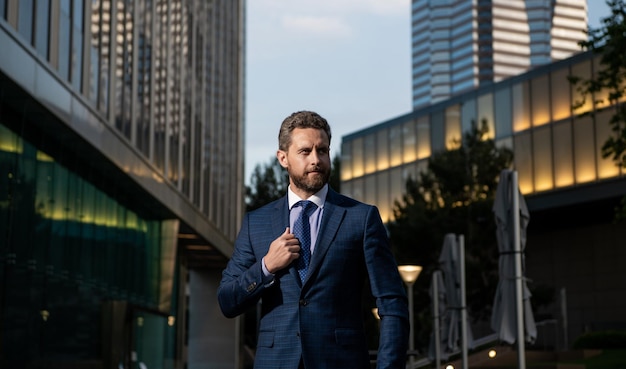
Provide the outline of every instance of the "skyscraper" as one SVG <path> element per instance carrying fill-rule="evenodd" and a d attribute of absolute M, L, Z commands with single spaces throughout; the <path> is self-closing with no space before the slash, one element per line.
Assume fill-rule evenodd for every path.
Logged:
<path fill-rule="evenodd" d="M 239 368 L 239 321 L 223 318 L 213 295 L 233 246 L 244 209 L 244 126 L 245 0 L 150 0 L 34 1 L 0 0 L 0 243 L 0 368 L 171 368 L 196 367 Z"/>
<path fill-rule="evenodd" d="M 487 83 L 496 82 L 508 77 L 517 75 L 531 68 L 565 58 L 579 51 L 578 41 L 584 38 L 583 31 L 587 24 L 587 0 L 412 0 L 412 73 L 413 109 L 422 107 Z"/>

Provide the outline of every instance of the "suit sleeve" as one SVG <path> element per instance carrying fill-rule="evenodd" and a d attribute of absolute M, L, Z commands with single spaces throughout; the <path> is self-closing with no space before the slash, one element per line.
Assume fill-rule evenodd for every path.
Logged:
<path fill-rule="evenodd" d="M 249 215 L 245 215 L 242 227 L 235 242 L 234 251 L 233 255 L 222 274 L 222 279 L 217 291 L 219 304 L 223 314 L 229 318 L 235 317 L 245 312 L 254 306 L 259 300 L 266 281 L 262 270 L 261 257 L 257 257 L 254 252 L 250 241 L 249 226 Z"/>
<path fill-rule="evenodd" d="M 380 335 L 377 366 L 378 369 L 405 368 L 408 345 L 409 327 L 409 318 L 406 292 L 397 268 L 397 264 L 391 250 L 387 234 L 376 206 L 371 208 L 367 216 L 364 239 L 365 259 L 373 296 L 376 300 L 379 315 L 381 319 L 380 324 Z"/>

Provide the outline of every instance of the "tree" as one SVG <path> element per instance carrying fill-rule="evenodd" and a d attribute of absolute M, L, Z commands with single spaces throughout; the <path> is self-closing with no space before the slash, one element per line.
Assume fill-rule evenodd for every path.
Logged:
<path fill-rule="evenodd" d="M 574 109 L 581 108 L 589 98 L 596 104 L 604 104 L 609 103 L 609 109 L 613 109 L 613 114 L 609 122 L 612 129 L 612 133 L 602 146 L 602 154 L 604 158 L 610 157 L 619 166 L 626 168 L 626 106 L 623 101 L 626 96 L 626 0 L 606 0 L 612 15 L 602 19 L 602 27 L 587 30 L 588 40 L 579 42 L 582 50 L 589 50 L 600 56 L 599 68 L 590 79 L 586 79 L 576 76 L 569 77 L 570 82 L 575 85 L 583 99 L 574 103 Z M 623 198 L 621 209 L 617 208 L 616 220 L 626 220 L 626 197 Z"/>
<path fill-rule="evenodd" d="M 288 176 L 286 169 L 281 166 L 275 157 L 271 157 L 267 164 L 263 165 L 257 163 L 250 179 L 251 186 L 246 186 L 246 210 L 251 211 L 280 198 L 285 195 L 289 184 Z"/>
<path fill-rule="evenodd" d="M 415 297 L 415 311 L 421 314 L 416 316 L 423 328 L 430 326 L 430 298 L 428 292 L 432 273 L 438 266 L 438 260 L 445 233 L 464 234 L 466 253 L 467 298 L 469 313 L 473 319 L 482 320 L 489 318 L 498 279 L 497 271 L 498 253 L 492 209 L 500 171 L 512 165 L 513 153 L 509 148 L 497 148 L 493 139 L 486 139 L 487 125 L 484 121 L 479 128 L 476 124 L 464 137 L 458 149 L 436 153 L 429 159 L 427 170 L 416 179 L 408 179 L 406 186 L 406 193 L 401 199 L 394 202 L 394 221 L 389 224 L 390 238 L 399 264 L 419 264 L 424 268 L 414 287 Z M 428 343 L 429 329 L 421 329 L 416 342 L 423 347 Z"/>

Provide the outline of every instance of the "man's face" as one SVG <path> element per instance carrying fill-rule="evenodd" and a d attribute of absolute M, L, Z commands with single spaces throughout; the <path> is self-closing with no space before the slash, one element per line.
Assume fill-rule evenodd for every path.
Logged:
<path fill-rule="evenodd" d="M 317 192 L 328 182 L 330 175 L 330 167 L 329 140 L 326 133 L 323 130 L 311 128 L 297 128 L 292 131 L 291 138 L 291 143 L 287 151 L 278 150 L 277 155 L 279 162 L 288 172 L 292 189 L 297 194 L 302 198 L 307 198 Z"/>

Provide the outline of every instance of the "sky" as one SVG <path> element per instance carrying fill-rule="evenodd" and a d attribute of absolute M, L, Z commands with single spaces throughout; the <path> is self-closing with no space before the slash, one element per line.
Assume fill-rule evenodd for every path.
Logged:
<path fill-rule="evenodd" d="M 248 185 L 255 165 L 265 165 L 275 158 L 278 129 L 283 119 L 295 111 L 313 109 L 329 121 L 332 129 L 331 154 L 333 158 L 340 152 L 341 138 L 346 135 L 411 112 L 411 0 L 246 0 L 245 167 L 245 181 Z M 604 0 L 588 0 L 588 18 L 592 28 L 599 27 L 600 19 L 610 13 Z"/>

